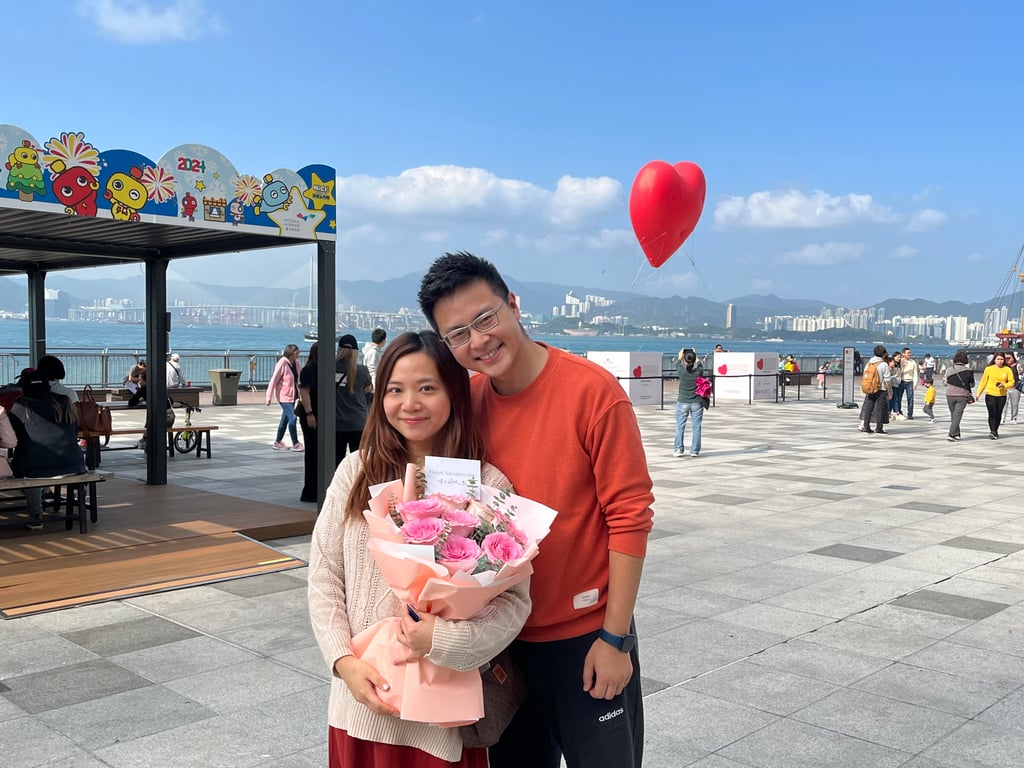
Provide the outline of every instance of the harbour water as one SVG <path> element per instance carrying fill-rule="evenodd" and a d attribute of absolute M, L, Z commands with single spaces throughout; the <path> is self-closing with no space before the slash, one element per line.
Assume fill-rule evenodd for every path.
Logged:
<path fill-rule="evenodd" d="M 869 337 L 862 343 L 712 339 L 669 338 L 650 336 L 592 336 L 534 335 L 536 339 L 578 354 L 594 351 L 660 352 L 665 355 L 676 354 L 682 347 L 692 347 L 702 356 L 711 352 L 718 342 L 731 351 L 771 352 L 803 358 L 841 358 L 843 346 L 855 346 L 867 357 L 876 342 Z M 304 350 L 311 344 L 303 339 L 305 329 L 231 326 L 171 326 L 170 347 L 184 354 L 190 351 L 275 353 L 292 342 Z M 115 350 L 143 354 L 145 349 L 145 326 L 60 320 L 47 320 L 47 347 L 52 350 Z M 0 350 L 21 350 L 27 348 L 29 334 L 27 321 L 0 320 Z M 937 357 L 950 357 L 956 348 L 946 345 L 911 345 L 918 359 L 928 352 Z M 351 331 L 362 345 L 369 340 L 370 331 Z M 905 346 L 898 342 L 888 342 L 889 352 Z"/>

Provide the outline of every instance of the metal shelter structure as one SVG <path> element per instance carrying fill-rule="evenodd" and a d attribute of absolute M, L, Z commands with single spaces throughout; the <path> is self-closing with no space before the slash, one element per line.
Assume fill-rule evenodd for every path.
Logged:
<path fill-rule="evenodd" d="M 297 171 L 280 169 L 261 175 L 239 174 L 223 154 L 202 145 L 182 145 L 166 152 L 157 163 L 131 150 L 98 151 L 81 132 L 63 132 L 42 143 L 17 126 L 0 125 L 0 275 L 27 275 L 30 352 L 33 364 L 46 353 L 45 282 L 48 272 L 124 264 L 144 264 L 146 295 L 146 354 L 154 374 L 147 380 L 147 423 L 163 425 L 167 391 L 163 363 L 168 357 L 167 268 L 174 259 L 294 245 L 317 247 L 317 299 L 319 308 L 335 308 L 335 169 L 325 165 L 309 165 Z M 319 457 L 318 493 L 321 501 L 334 470 L 334 366 L 318 366 Z M 168 453 L 160 449 L 147 451 L 147 484 L 166 485 Z M 318 312 L 319 338 L 335 338 L 334 311 Z M 150 447 L 162 445 L 162 433 L 150 429 Z"/>

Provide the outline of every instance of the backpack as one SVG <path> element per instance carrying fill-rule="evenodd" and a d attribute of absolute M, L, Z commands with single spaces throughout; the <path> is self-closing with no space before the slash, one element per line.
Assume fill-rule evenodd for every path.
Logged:
<path fill-rule="evenodd" d="M 881 384 L 881 380 L 877 370 L 879 363 L 870 363 L 865 367 L 862 379 L 861 389 L 864 394 L 873 394 L 878 392 L 882 388 Z"/>

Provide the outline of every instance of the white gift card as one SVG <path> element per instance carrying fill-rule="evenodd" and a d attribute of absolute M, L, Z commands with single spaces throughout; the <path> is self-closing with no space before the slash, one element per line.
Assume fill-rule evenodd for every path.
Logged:
<path fill-rule="evenodd" d="M 476 499 L 480 499 L 481 465 L 478 460 L 474 460 L 429 456 L 424 460 L 425 494 L 436 493 L 451 495 L 464 495 Z"/>

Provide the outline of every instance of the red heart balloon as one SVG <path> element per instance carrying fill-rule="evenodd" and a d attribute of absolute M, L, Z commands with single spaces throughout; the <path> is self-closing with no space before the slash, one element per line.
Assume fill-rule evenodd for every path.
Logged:
<path fill-rule="evenodd" d="M 726 375 L 728 370 L 726 364 L 722 364 L 717 368 L 717 372 L 721 375 Z"/>
<path fill-rule="evenodd" d="M 759 358 L 756 362 L 756 366 L 759 370 L 763 370 L 764 362 L 764 360 Z"/>
<path fill-rule="evenodd" d="M 658 268 L 669 259 L 693 231 L 701 215 L 706 195 L 706 181 L 702 170 L 692 162 L 680 162 L 673 165 L 663 161 L 650 161 L 641 168 L 634 180 L 630 195 L 629 209 L 632 226 L 647 259 L 653 267 Z"/>
<path fill-rule="evenodd" d="M 642 375 L 642 370 L 641 366 L 637 365 L 633 370 L 633 376 L 636 378 L 640 378 Z"/>

